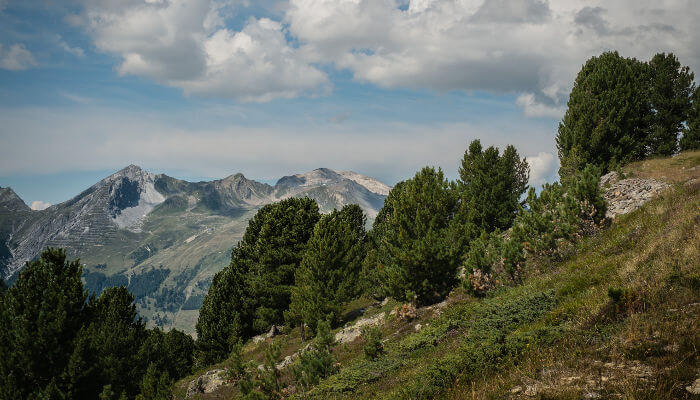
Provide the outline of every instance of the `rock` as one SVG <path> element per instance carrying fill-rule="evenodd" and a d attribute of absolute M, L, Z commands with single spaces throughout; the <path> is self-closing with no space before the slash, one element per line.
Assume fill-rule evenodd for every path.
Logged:
<path fill-rule="evenodd" d="M 282 329 L 281 330 L 282 327 L 276 325 L 272 325 L 272 326 L 266 335 L 266 338 L 271 338 L 281 333 Z"/>
<path fill-rule="evenodd" d="M 617 182 L 619 179 L 619 175 L 617 172 L 613 171 L 601 176 L 600 181 L 600 186 L 604 188 L 607 184 L 611 184 Z"/>
<path fill-rule="evenodd" d="M 208 371 L 190 382 L 185 397 L 190 398 L 198 394 L 212 393 L 226 384 L 226 376 L 227 370 L 223 369 L 216 369 L 214 370 Z"/>
<path fill-rule="evenodd" d="M 537 395 L 538 393 L 537 387 L 533 385 L 529 385 L 527 386 L 526 387 L 524 393 L 526 396 L 533 397 Z"/>
<path fill-rule="evenodd" d="M 614 218 L 619 215 L 626 214 L 635 210 L 651 199 L 667 189 L 669 185 L 663 182 L 652 179 L 646 179 L 634 178 L 617 180 L 617 174 L 612 172 L 601 177 L 600 186 L 604 191 L 603 196 L 607 202 L 608 208 L 605 216 L 609 218 Z"/>
<path fill-rule="evenodd" d="M 260 334 L 262 335 L 258 335 L 252 338 L 253 343 L 256 344 L 260 343 L 265 341 L 267 337 L 266 334 Z"/>
<path fill-rule="evenodd" d="M 336 333 L 335 337 L 336 343 L 348 343 L 353 341 L 361 335 L 361 331 L 362 327 L 369 326 L 374 326 L 382 324 L 385 320 L 386 314 L 384 311 L 374 316 L 358 320 L 356 323 L 348 327 L 344 328 L 340 331 Z"/>
<path fill-rule="evenodd" d="M 276 364 L 276 368 L 279 370 L 283 369 L 292 364 L 297 355 L 297 353 L 294 354 L 290 356 L 286 356 L 281 362 Z"/>
<path fill-rule="evenodd" d="M 520 386 L 516 386 L 510 390 L 511 394 L 517 394 L 521 392 L 522 391 L 522 387 Z"/>
<path fill-rule="evenodd" d="M 382 307 L 388 304 L 389 300 L 390 300 L 389 297 L 384 298 L 381 302 L 380 305 Z"/>
<path fill-rule="evenodd" d="M 700 378 L 697 378 L 692 384 L 686 387 L 686 391 L 687 391 L 692 394 L 696 395 L 700 395 Z"/>

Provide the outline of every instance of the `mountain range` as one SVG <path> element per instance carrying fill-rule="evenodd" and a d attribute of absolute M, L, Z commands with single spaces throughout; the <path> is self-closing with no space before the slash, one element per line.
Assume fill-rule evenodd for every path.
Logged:
<path fill-rule="evenodd" d="M 109 286 L 126 285 L 134 294 L 139 312 L 152 324 L 169 328 L 174 327 L 192 333 L 203 297 L 211 283 L 214 274 L 228 264 L 231 250 L 241 238 L 247 226 L 247 222 L 263 205 L 291 197 L 308 197 L 316 200 L 322 213 L 350 204 L 358 204 L 372 221 L 383 204 L 390 187 L 372 178 L 348 171 L 340 172 L 325 168 L 281 178 L 274 186 L 248 179 L 240 173 L 219 180 L 191 182 L 148 172 L 135 165 L 130 165 L 95 184 L 72 199 L 40 211 L 31 210 L 11 188 L 0 188 L 0 273 L 5 280 L 13 281 L 26 262 L 35 259 L 46 246 L 65 248 L 70 259 L 79 257 L 83 265 L 85 282 L 88 289 L 97 293 Z"/>

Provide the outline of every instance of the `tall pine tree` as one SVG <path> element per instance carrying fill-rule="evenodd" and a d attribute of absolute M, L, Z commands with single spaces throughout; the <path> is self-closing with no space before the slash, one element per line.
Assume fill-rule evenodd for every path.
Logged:
<path fill-rule="evenodd" d="M 437 301 L 447 295 L 456 282 L 456 274 L 460 259 L 459 246 L 455 243 L 453 218 L 457 208 L 457 195 L 454 185 L 446 180 L 442 171 L 426 166 L 411 179 L 394 188 L 390 194 L 391 202 L 384 206 L 389 208 L 383 223 L 385 231 L 379 240 L 379 252 L 386 255 L 386 264 L 383 269 L 388 293 L 399 300 L 415 300 L 421 304 Z"/>
<path fill-rule="evenodd" d="M 695 150 L 700 150 L 700 85 L 694 91 L 692 101 L 692 105 L 688 116 L 687 125 L 683 131 L 683 135 L 680 141 L 680 148 L 682 151 Z"/>
<path fill-rule="evenodd" d="M 460 177 L 458 181 L 458 186 L 460 197 L 459 221 L 463 224 L 470 224 L 476 227 L 477 231 L 492 232 L 497 229 L 504 230 L 510 227 L 520 204 L 519 199 L 526 192 L 529 175 L 529 167 L 525 159 L 521 159 L 513 145 L 508 145 L 503 154 L 499 154 L 499 149 L 492 146 L 483 151 L 480 140 L 474 140 L 465 153 L 459 171 Z"/>
<path fill-rule="evenodd" d="M 343 304 L 358 295 L 358 279 L 364 254 L 365 224 L 366 219 L 360 207 L 356 205 L 349 205 L 322 217 L 316 225 L 299 268 L 296 272 L 295 286 L 292 290 L 291 302 L 289 315 L 310 327 L 315 328 L 317 321 L 325 320 L 335 323 L 339 320 Z"/>
<path fill-rule="evenodd" d="M 654 56 L 649 63 L 649 101 L 652 113 L 649 133 L 646 139 L 647 155 L 654 155 L 669 156 L 676 152 L 678 145 L 678 136 L 681 131 L 691 109 L 691 97 L 693 93 L 694 85 L 693 81 L 694 75 L 687 66 L 683 67 L 673 53 L 659 53 Z"/>

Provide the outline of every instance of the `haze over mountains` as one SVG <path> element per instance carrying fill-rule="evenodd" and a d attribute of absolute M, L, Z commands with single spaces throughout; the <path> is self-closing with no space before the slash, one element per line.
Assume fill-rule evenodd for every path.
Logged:
<path fill-rule="evenodd" d="M 70 258 L 81 257 L 87 287 L 96 293 L 111 285 L 125 285 L 135 294 L 140 313 L 157 325 L 179 328 L 192 333 L 199 307 L 214 274 L 228 264 L 230 251 L 243 235 L 249 220 L 261 206 L 289 197 L 310 197 L 317 201 L 322 212 L 328 212 L 347 204 L 359 204 L 372 222 L 391 188 L 372 178 L 348 171 L 342 172 L 321 168 L 306 173 L 283 177 L 273 186 L 248 179 L 240 173 L 222 179 L 205 182 L 189 182 L 161 174 L 150 173 L 133 164 L 97 183 L 68 201 L 40 211 L 31 210 L 11 188 L 0 188 L 0 271 L 3 279 L 12 281 L 28 259 L 34 259 L 47 245 L 65 248 Z"/>

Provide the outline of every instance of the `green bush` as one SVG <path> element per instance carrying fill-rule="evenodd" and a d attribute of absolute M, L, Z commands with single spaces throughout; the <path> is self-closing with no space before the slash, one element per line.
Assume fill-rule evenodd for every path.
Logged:
<path fill-rule="evenodd" d="M 363 349 L 365 357 L 369 360 L 374 360 L 381 356 L 384 352 L 382 341 L 382 337 L 380 328 L 376 326 L 366 326 L 362 328 L 361 334 L 365 342 Z"/>
<path fill-rule="evenodd" d="M 297 382 L 298 387 L 303 394 L 320 381 L 320 380 L 329 376 L 337 371 L 337 367 L 335 364 L 335 359 L 332 353 L 332 347 L 335 340 L 330 328 L 330 324 L 326 321 L 319 320 L 316 329 L 317 335 L 310 349 L 302 353 L 299 358 L 298 364 L 292 367 L 292 372 Z"/>

